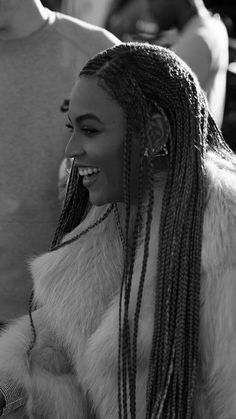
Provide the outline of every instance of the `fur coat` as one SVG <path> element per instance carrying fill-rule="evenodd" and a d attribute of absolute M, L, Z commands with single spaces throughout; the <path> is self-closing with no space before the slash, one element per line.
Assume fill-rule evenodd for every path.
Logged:
<path fill-rule="evenodd" d="M 44 254 L 32 261 L 31 266 L 38 309 L 33 314 L 37 335 L 36 343 L 31 355 L 31 368 L 29 369 L 26 351 L 32 337 L 27 316 L 12 323 L 0 337 L 0 388 L 2 374 L 6 374 L 27 392 L 28 398 L 26 410 L 29 418 L 62 419 L 87 419 L 95 416 L 100 419 L 118 419 L 117 394 L 118 304 L 123 262 L 122 245 L 113 212 L 106 220 L 77 241 L 53 252 Z M 194 419 L 236 419 L 236 170 L 231 164 L 211 154 L 206 162 L 206 175 L 208 190 L 203 229 L 201 297 L 200 320 L 200 358 L 198 380 L 194 408 Z M 145 418 L 145 385 L 147 377 L 149 356 L 152 339 L 154 303 L 154 283 L 157 253 L 157 242 L 161 205 L 161 187 L 157 195 L 152 223 L 148 265 L 141 310 L 138 339 L 137 378 L 137 419 Z M 140 268 L 142 261 L 142 241 L 141 239 L 135 263 L 130 306 L 130 311 L 134 313 Z M 85 220 L 68 237 L 73 236 L 83 230 L 106 211 L 105 207 L 93 208 Z M 25 412 L 19 411 L 17 416 L 10 417 L 24 418 Z"/>

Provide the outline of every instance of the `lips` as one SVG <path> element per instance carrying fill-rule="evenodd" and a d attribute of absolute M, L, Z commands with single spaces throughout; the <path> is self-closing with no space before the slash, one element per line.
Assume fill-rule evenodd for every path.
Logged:
<path fill-rule="evenodd" d="M 77 162 L 75 162 L 78 167 L 78 171 L 80 176 L 83 177 L 83 185 L 87 188 L 91 186 L 97 179 L 98 175 L 99 177 L 100 170 L 98 167 L 86 166 L 82 166 Z"/>
<path fill-rule="evenodd" d="M 99 175 L 99 172 L 96 172 L 98 173 L 94 173 L 89 175 L 84 175 L 83 178 L 83 185 L 87 188 L 91 187 L 96 181 Z"/>

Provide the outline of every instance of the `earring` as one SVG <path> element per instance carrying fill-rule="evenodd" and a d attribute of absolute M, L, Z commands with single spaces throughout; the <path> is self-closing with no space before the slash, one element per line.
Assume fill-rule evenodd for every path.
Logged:
<path fill-rule="evenodd" d="M 168 141 L 170 133 L 169 122 L 164 112 L 161 108 L 157 107 L 157 112 L 150 116 L 148 124 L 147 133 L 147 145 L 144 152 L 144 156 L 149 158 L 154 159 L 158 157 L 164 157 L 169 154 L 166 145 Z M 160 117 L 164 120 L 164 125 L 160 126 Z"/>
<path fill-rule="evenodd" d="M 161 149 L 146 147 L 144 152 L 144 156 L 150 158 L 150 159 L 154 159 L 158 157 L 164 157 L 168 155 L 169 153 L 167 148 L 165 144 Z"/>

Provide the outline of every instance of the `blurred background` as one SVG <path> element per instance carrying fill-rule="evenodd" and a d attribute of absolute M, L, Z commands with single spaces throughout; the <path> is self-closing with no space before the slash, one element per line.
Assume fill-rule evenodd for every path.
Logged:
<path fill-rule="evenodd" d="M 166 31 L 160 31 L 155 19 L 148 10 L 147 4 L 147 0 L 43 0 L 43 5 L 54 11 L 60 11 L 93 24 L 106 28 L 113 33 L 120 39 L 124 41 L 130 41 L 135 40 L 140 42 L 145 41 L 171 47 L 175 40 L 177 31 L 173 29 Z M 220 15 L 227 29 L 229 40 L 229 62 L 227 74 L 227 82 L 226 97 L 223 123 L 221 128 L 225 138 L 233 150 L 236 151 L 236 49 L 236 0 L 204 0 L 205 6 L 211 11 Z"/>

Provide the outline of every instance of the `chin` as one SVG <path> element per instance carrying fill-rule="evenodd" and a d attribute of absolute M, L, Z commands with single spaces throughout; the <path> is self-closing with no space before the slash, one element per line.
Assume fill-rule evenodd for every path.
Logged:
<path fill-rule="evenodd" d="M 92 205 L 97 206 L 101 206 L 111 203 L 111 201 L 107 199 L 104 198 L 106 197 L 97 197 L 89 195 L 90 203 L 91 201 Z"/>
<path fill-rule="evenodd" d="M 93 194 L 89 194 L 89 199 L 91 203 L 95 206 L 101 206 L 110 204 L 120 202 L 124 202 L 122 201 L 124 200 L 117 196 L 118 197 L 110 196 L 111 197 L 107 196 L 108 197 L 102 196 L 94 196 Z"/>

